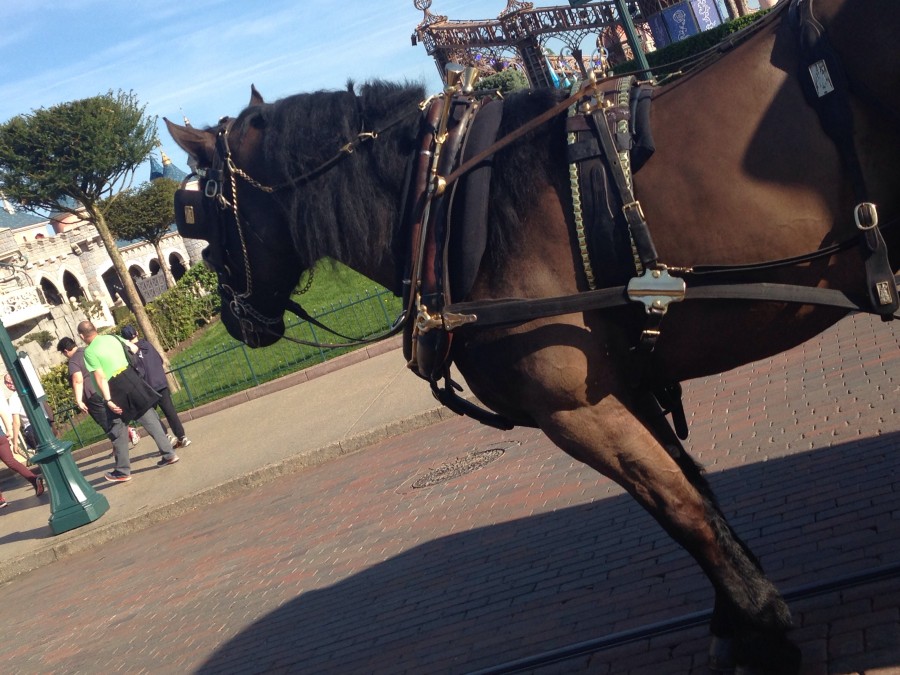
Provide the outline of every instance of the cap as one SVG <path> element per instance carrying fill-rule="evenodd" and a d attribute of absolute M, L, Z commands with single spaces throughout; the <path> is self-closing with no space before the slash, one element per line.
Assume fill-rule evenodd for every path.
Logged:
<path fill-rule="evenodd" d="M 131 340 L 137 337 L 138 333 L 134 327 L 130 325 L 125 325 L 121 330 L 121 336 L 127 340 Z"/>

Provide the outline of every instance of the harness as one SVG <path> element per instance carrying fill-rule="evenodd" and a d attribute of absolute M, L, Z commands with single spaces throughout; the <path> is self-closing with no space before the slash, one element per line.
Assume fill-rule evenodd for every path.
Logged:
<path fill-rule="evenodd" d="M 610 82 L 589 81 L 571 96 L 521 129 L 478 152 L 461 153 L 467 147 L 466 134 L 477 126 L 479 111 L 491 105 L 474 98 L 461 69 L 449 70 L 444 97 L 432 103 L 425 116 L 412 200 L 406 205 L 413 210 L 408 312 L 417 318 L 405 330 L 404 351 L 411 369 L 430 383 L 434 396 L 450 409 L 500 428 L 512 428 L 512 423 L 461 398 L 449 373 L 453 333 L 475 327 L 510 325 L 567 313 L 611 308 L 640 303 L 644 308 L 644 324 L 634 351 L 635 387 L 648 387 L 646 373 L 669 303 L 687 300 L 759 300 L 819 305 L 877 313 L 885 321 L 896 318 L 898 306 L 897 284 L 878 225 L 877 208 L 868 200 L 855 146 L 846 77 L 812 12 L 811 0 L 794 0 L 790 5 L 795 28 L 799 32 L 807 81 L 818 94 L 809 98 L 850 173 L 859 202 L 853 212 L 864 256 L 867 280 L 864 297 L 857 298 L 835 289 L 733 280 L 738 276 L 825 258 L 855 245 L 851 240 L 806 255 L 752 265 L 670 269 L 659 260 L 647 222 L 633 190 L 632 175 L 654 150 L 648 129 L 635 123 L 645 115 L 650 98 L 647 85 L 629 77 Z M 472 287 L 458 282 L 446 262 L 452 258 L 455 202 L 476 184 L 471 172 L 478 167 L 483 184 L 490 180 L 490 157 L 503 146 L 567 108 L 568 153 L 576 239 L 588 290 L 577 295 L 536 299 L 510 299 L 458 302 Z M 675 431 L 682 440 L 687 434 L 679 383 L 653 383 L 653 393 L 663 410 L 672 414 Z M 480 237 L 468 252 L 472 260 L 480 260 L 485 248 Z M 834 72 L 829 88 L 818 84 Z M 466 189 L 457 181 L 465 175 L 470 180 Z"/>
<path fill-rule="evenodd" d="M 628 77 L 611 82 L 591 79 L 560 103 L 495 142 L 502 112 L 502 101 L 479 98 L 473 92 L 475 72 L 450 63 L 444 94 L 421 104 L 424 113 L 404 200 L 410 258 L 404 277 L 406 310 L 388 334 L 404 329 L 404 352 L 410 368 L 430 383 L 434 395 L 448 408 L 505 430 L 514 424 L 461 398 L 449 374 L 454 331 L 521 323 L 539 318 L 625 306 L 643 307 L 643 326 L 634 349 L 635 387 L 648 391 L 646 373 L 669 303 L 687 300 L 756 300 L 818 305 L 873 312 L 888 320 L 898 317 L 897 279 L 892 273 L 874 204 L 869 203 L 853 139 L 847 78 L 812 11 L 812 0 L 794 0 L 789 4 L 793 24 L 800 36 L 809 99 L 839 150 L 859 201 L 852 214 L 860 233 L 859 244 L 851 240 L 796 257 L 748 265 L 669 268 L 658 259 L 648 224 L 633 190 L 632 173 L 653 153 L 648 128 L 638 123 L 651 99 L 646 85 Z M 569 172 L 577 239 L 588 290 L 571 296 L 531 299 L 503 299 L 460 302 L 470 291 L 487 245 L 486 214 L 493 154 L 566 110 Z M 378 133 L 364 132 L 321 166 L 304 175 L 274 187 L 262 186 L 233 164 L 227 140 L 229 122 L 219 133 L 216 156 L 203 193 L 181 189 L 176 195 L 176 220 L 183 235 L 204 238 L 211 220 L 230 210 L 237 224 L 245 268 L 245 290 L 235 292 L 227 267 L 219 260 L 220 292 L 230 298 L 230 310 L 242 321 L 254 321 L 266 328 L 281 319 L 262 315 L 251 306 L 252 282 L 237 202 L 235 176 L 266 192 L 310 181 L 336 165 L 360 143 L 378 138 Z M 825 258 L 856 245 L 862 246 L 867 276 L 866 287 L 859 298 L 835 289 L 739 281 L 741 276 Z M 685 439 L 687 432 L 678 383 L 652 383 L 652 394 L 664 412 L 671 412 L 677 435 Z M 285 308 L 318 325 L 299 305 L 288 299 Z M 784 4 L 747 30 L 757 30 L 782 12 Z"/>

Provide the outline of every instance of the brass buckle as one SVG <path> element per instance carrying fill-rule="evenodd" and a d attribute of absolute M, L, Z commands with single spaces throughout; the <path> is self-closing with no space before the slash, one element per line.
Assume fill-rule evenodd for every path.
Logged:
<path fill-rule="evenodd" d="M 417 333 L 422 334 L 426 333 L 435 328 L 443 328 L 443 321 L 440 315 L 433 315 L 429 313 L 427 306 L 419 304 L 415 325 Z"/>
<path fill-rule="evenodd" d="M 622 206 L 622 210 L 626 218 L 630 222 L 629 214 L 633 211 L 636 212 L 637 216 L 642 222 L 645 218 L 640 202 L 636 200 Z"/>

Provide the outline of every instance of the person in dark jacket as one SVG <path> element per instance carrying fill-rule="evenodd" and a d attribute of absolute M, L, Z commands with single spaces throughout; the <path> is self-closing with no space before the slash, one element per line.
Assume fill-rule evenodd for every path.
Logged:
<path fill-rule="evenodd" d="M 122 328 L 121 333 L 122 338 L 137 347 L 135 367 L 149 386 L 159 393 L 160 397 L 159 405 L 174 435 L 172 442 L 173 448 L 182 448 L 188 446 L 191 442 L 185 434 L 183 425 L 179 418 L 173 402 L 166 377 L 162 359 L 157 350 L 145 339 L 139 337 L 136 329 L 132 326 L 127 325 Z"/>

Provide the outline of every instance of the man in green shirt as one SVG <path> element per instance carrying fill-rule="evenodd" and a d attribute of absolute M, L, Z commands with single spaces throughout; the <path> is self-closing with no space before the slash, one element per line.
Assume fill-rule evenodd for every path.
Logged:
<path fill-rule="evenodd" d="M 87 346 L 84 351 L 85 365 L 93 378 L 96 390 L 101 396 L 110 414 L 111 427 L 108 434 L 113 443 L 116 466 L 114 470 L 105 474 L 105 480 L 112 482 L 123 482 L 131 480 L 131 472 L 127 421 L 135 420 L 142 424 L 157 445 L 161 456 L 158 466 L 167 466 L 179 461 L 155 411 L 160 396 L 145 383 L 135 369 L 131 367 L 125 349 L 129 348 L 124 341 L 113 335 L 99 335 L 94 325 L 89 321 L 82 321 L 77 328 L 78 334 Z"/>

